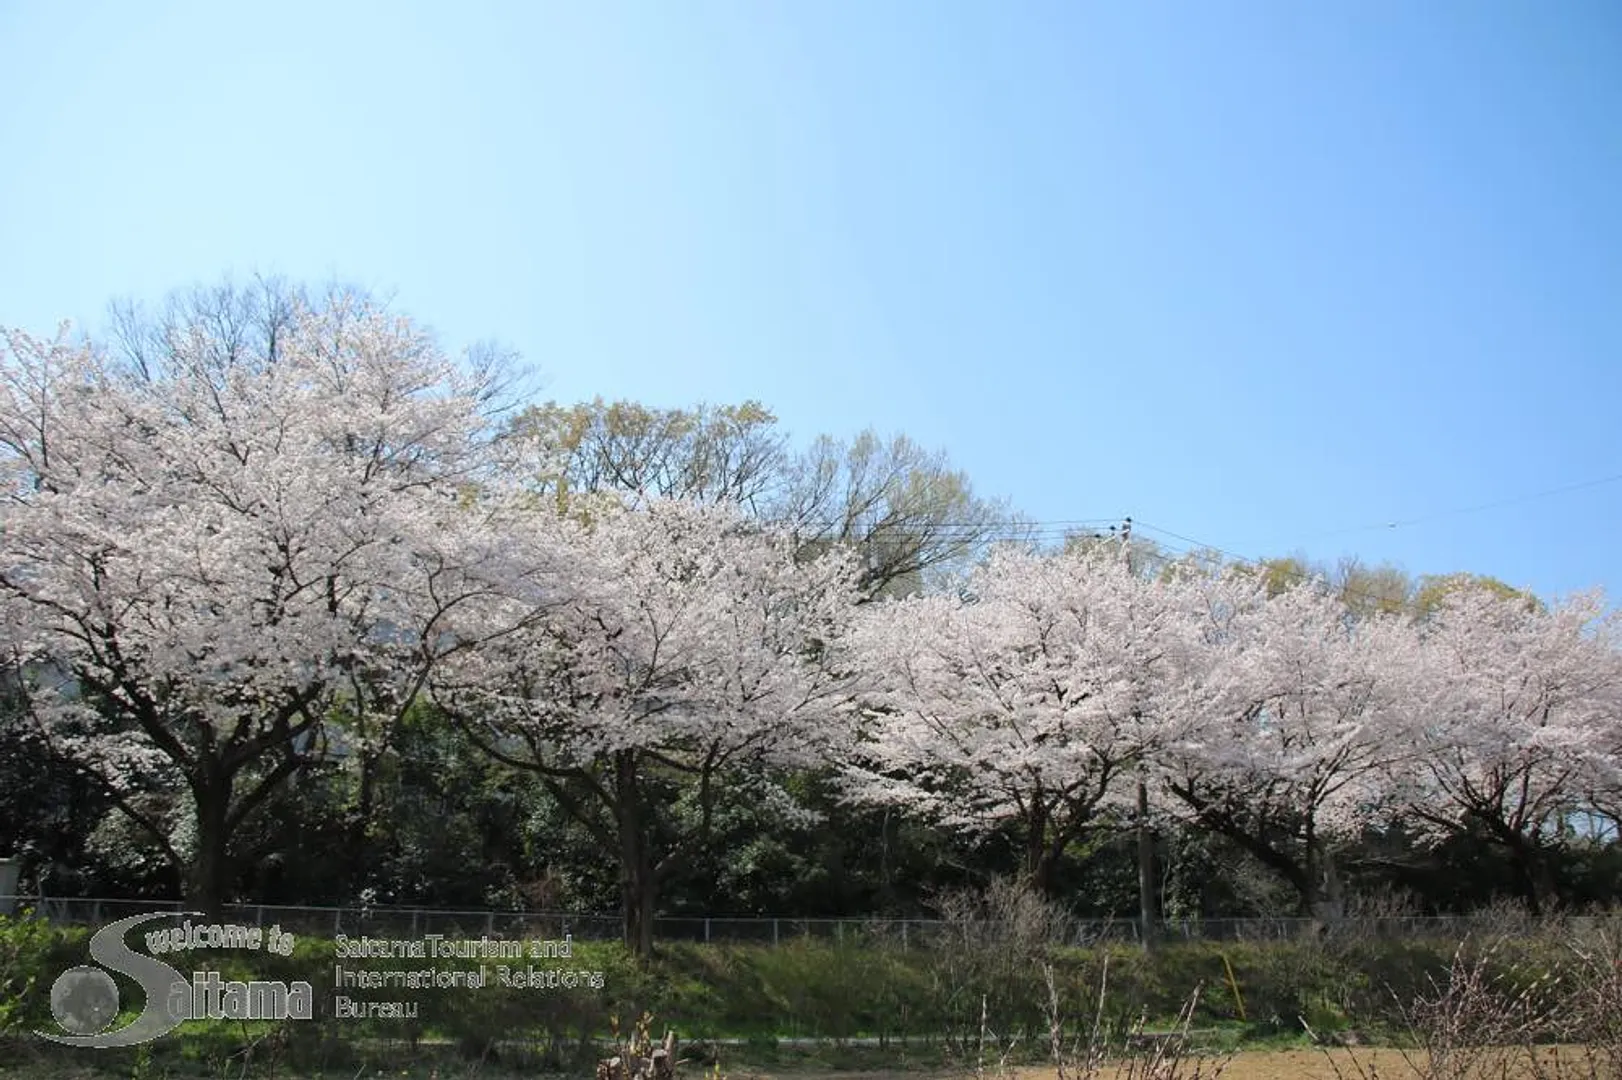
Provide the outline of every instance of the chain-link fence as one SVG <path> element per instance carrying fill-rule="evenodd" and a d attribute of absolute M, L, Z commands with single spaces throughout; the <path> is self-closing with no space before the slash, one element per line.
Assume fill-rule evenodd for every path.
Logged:
<path fill-rule="evenodd" d="M 220 913 L 225 922 L 278 928 L 301 935 L 421 938 L 426 936 L 559 939 L 568 934 L 577 940 L 616 940 L 622 935 L 619 915 L 422 908 L 377 905 L 341 907 L 229 904 Z M 1359 917 L 1329 921 L 1304 918 L 1219 918 L 1164 921 L 1157 926 L 1157 936 L 1164 941 L 1272 941 L 1308 938 L 1356 937 L 1391 940 L 1446 939 L 1493 935 L 1526 928 L 1509 925 L 1501 912 L 1472 916 L 1429 916 Z M 810 938 L 860 944 L 929 945 L 945 928 L 943 921 L 926 919 L 675 916 L 654 919 L 654 937 L 667 941 L 774 944 Z M 64 925 L 99 926 L 127 916 L 167 910 L 186 911 L 180 901 L 43 897 L 0 897 L 0 912 L 8 905 Z M 1142 942 L 1141 923 L 1136 919 L 1067 920 L 1067 944 Z M 1590 924 L 1609 923 L 1622 930 L 1622 916 L 1573 916 L 1560 921 L 1573 933 Z"/>

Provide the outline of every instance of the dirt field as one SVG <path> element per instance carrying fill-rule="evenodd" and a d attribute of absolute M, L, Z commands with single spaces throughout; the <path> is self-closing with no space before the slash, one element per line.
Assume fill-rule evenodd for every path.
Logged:
<path fill-rule="evenodd" d="M 1301 1049 L 1267 1051 L 1248 1051 L 1235 1056 L 1220 1075 L 1220 1080 L 1410 1080 L 1418 1075 L 1394 1049 L 1321 1051 Z M 727 1080 L 973 1080 L 973 1074 L 960 1071 L 874 1072 L 798 1071 L 768 1072 L 735 1067 L 726 1071 Z M 112 1074 L 89 1067 L 58 1063 L 15 1064 L 0 1061 L 0 1080 L 114 1080 Z M 465 1072 L 452 1069 L 410 1068 L 386 1073 L 390 1080 L 516 1080 L 516 1073 L 471 1067 Z M 1558 1055 L 1566 1076 L 1575 1080 L 1589 1076 L 1581 1049 L 1574 1048 L 1543 1051 L 1546 1063 Z M 1207 1061 L 1197 1073 L 1191 1061 L 1177 1074 L 1180 1080 L 1216 1080 L 1215 1062 Z M 1050 1068 L 1019 1069 L 1011 1080 L 1056 1080 L 1056 1073 Z M 317 1080 L 278 1070 L 278 1080 Z M 355 1073 L 329 1074 L 319 1080 L 353 1080 Z M 1106 1072 L 1097 1080 L 1117 1080 L 1127 1073 Z M 1507 1080 L 1532 1076 L 1529 1070 L 1508 1073 Z M 1499 1080 L 1505 1075 L 1494 1069 L 1479 1075 Z M 702 1080 L 705 1074 L 688 1071 L 685 1080 Z M 989 1069 L 984 1080 L 1006 1080 Z M 534 1074 L 525 1072 L 523 1078 L 532 1080 Z M 1549 1070 L 1542 1075 L 1558 1075 Z"/>
<path fill-rule="evenodd" d="M 1410 1080 L 1420 1075 L 1395 1049 L 1329 1050 L 1291 1049 L 1266 1051 L 1249 1051 L 1237 1054 L 1220 1074 L 1220 1080 L 1385 1080 Z M 728 1080 L 965 1080 L 964 1073 L 800 1073 L 762 1074 L 739 1069 L 728 1073 Z M 1541 1054 L 1542 1061 L 1552 1064 L 1557 1055 L 1567 1077 L 1586 1078 L 1589 1074 L 1581 1048 L 1550 1048 Z M 1186 1063 L 1179 1080 L 1213 1080 L 1215 1062 L 1206 1062 L 1201 1072 L 1195 1073 L 1193 1063 Z M 1050 1069 L 1019 1069 L 1015 1080 L 1056 1080 L 1056 1073 Z M 1099 1080 L 1115 1080 L 1126 1075 L 1124 1069 L 1121 1073 L 1106 1072 Z M 1523 1066 L 1519 1072 L 1509 1072 L 1509 1078 L 1534 1075 Z M 1496 1068 L 1481 1074 L 1498 1080 L 1501 1074 Z M 996 1074 L 988 1072 L 986 1080 L 998 1080 Z"/>

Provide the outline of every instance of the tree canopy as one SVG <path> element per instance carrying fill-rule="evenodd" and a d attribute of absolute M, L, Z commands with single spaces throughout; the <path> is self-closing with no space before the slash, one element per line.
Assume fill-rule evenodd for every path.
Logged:
<path fill-rule="evenodd" d="M 629 402 L 513 406 L 511 364 L 499 349 L 449 356 L 425 330 L 352 289 L 317 296 L 263 282 L 188 294 L 155 316 L 124 307 L 107 343 L 6 332 L 0 360 L 0 618 L 8 651 L 0 706 L 10 843 L 81 876 L 135 890 L 177 886 L 207 911 L 255 890 L 309 899 L 330 889 L 457 895 L 448 837 L 476 838 L 491 855 L 479 888 L 508 902 L 620 903 L 628 945 L 648 953 L 655 919 L 672 905 L 728 907 L 714 869 L 742 851 L 724 877 L 755 896 L 808 897 L 844 910 L 921 901 L 931 882 L 1013 868 L 1060 896 L 1099 888 L 1071 870 L 1109 857 L 1126 826 L 1169 858 L 1226 858 L 1227 900 L 1206 879 L 1189 904 L 1238 904 L 1239 879 L 1260 867 L 1300 911 L 1334 917 L 1369 879 L 1397 887 L 1462 850 L 1540 909 L 1579 895 L 1574 866 L 1609 866 L 1622 813 L 1622 664 L 1618 618 L 1599 593 L 1546 601 L 1479 574 L 1410 577 L 1395 567 L 1315 566 L 1302 556 L 1250 564 L 1157 548 L 1123 530 L 1042 547 L 942 453 L 872 431 L 795 443 L 761 403 L 659 407 Z M 329 841 L 330 854 L 299 866 L 266 818 L 271 810 Z M 438 812 L 456 818 L 439 836 L 419 819 Z"/>

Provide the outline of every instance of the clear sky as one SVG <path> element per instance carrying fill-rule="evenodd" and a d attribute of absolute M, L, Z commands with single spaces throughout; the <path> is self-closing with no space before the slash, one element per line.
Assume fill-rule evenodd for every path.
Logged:
<path fill-rule="evenodd" d="M 112 296 L 158 298 L 174 287 L 263 271 L 317 283 L 336 277 L 382 291 L 453 345 L 493 338 L 521 351 L 558 401 L 627 397 L 662 406 L 761 398 L 798 437 L 876 427 L 946 449 L 978 486 L 1041 522 L 1124 516 L 1246 556 L 1292 553 L 1394 561 L 1414 574 L 1471 569 L 1552 595 L 1598 584 L 1622 595 L 1622 7 L 1610 0 L 1037 2 L 771 0 L 537 3 L 109 3 L 0 0 L 0 323 L 48 332 L 63 316 L 96 325 Z"/>

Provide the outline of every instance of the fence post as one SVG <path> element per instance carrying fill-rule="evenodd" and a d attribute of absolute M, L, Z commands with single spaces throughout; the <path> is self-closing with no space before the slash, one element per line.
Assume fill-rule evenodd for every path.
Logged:
<path fill-rule="evenodd" d="M 486 930 L 485 932 L 487 937 L 493 935 L 493 925 L 494 911 L 486 911 Z"/>
<path fill-rule="evenodd" d="M 0 857 L 0 915 L 11 915 L 20 907 L 22 899 L 19 895 L 21 862 L 18 858 Z"/>
<path fill-rule="evenodd" d="M 774 946 L 780 944 L 780 920 L 775 916 L 772 921 L 773 925 L 773 940 Z"/>
<path fill-rule="evenodd" d="M 704 940 L 707 945 L 711 940 L 711 919 L 707 915 L 704 920 Z"/>

